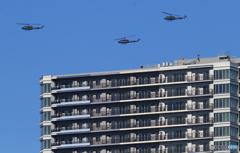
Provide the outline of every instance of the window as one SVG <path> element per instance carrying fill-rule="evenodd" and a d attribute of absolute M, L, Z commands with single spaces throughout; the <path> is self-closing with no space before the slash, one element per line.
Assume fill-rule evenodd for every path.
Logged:
<path fill-rule="evenodd" d="M 126 79 L 122 78 L 124 79 L 119 79 L 119 86 L 123 86 L 126 85 Z"/>
<path fill-rule="evenodd" d="M 219 142 L 214 142 L 215 148 L 215 150 L 229 150 L 225 147 L 221 147 L 224 146 L 228 146 L 229 145 L 229 141 L 217 141 Z"/>
<path fill-rule="evenodd" d="M 181 152 L 185 152 L 186 145 L 173 145 L 171 146 L 167 146 L 168 152 L 169 153 Z"/>
<path fill-rule="evenodd" d="M 139 77 L 138 80 L 139 80 L 139 84 L 143 84 L 143 82 L 142 77 Z"/>
<path fill-rule="evenodd" d="M 226 112 L 228 113 L 217 113 L 213 114 L 215 115 L 215 122 L 230 122 L 228 121 L 232 122 L 237 123 L 237 114 Z"/>
<path fill-rule="evenodd" d="M 100 85 L 100 80 L 97 80 L 96 83 L 96 85 Z"/>
<path fill-rule="evenodd" d="M 230 71 L 230 79 L 237 80 L 237 74 L 238 72 L 231 70 Z"/>
<path fill-rule="evenodd" d="M 237 80 L 237 72 L 232 70 L 217 70 L 215 71 L 214 72 L 215 79 L 214 77 L 215 80 L 220 79 L 232 79 Z"/>
<path fill-rule="evenodd" d="M 117 83 L 116 85 L 117 81 L 116 79 L 111 79 L 111 87 L 113 87 L 117 86 Z"/>
<path fill-rule="evenodd" d="M 41 151 L 43 149 L 47 149 L 51 148 L 50 140 L 44 140 L 42 141 L 41 142 Z"/>
<path fill-rule="evenodd" d="M 51 119 L 51 117 L 50 112 L 43 112 L 41 115 L 41 123 L 43 121 L 47 121 Z"/>
<path fill-rule="evenodd" d="M 51 134 L 51 126 L 44 126 L 42 127 L 41 128 L 41 137 L 43 135 L 47 135 Z"/>
<path fill-rule="evenodd" d="M 215 85 L 215 94 L 227 93 L 236 94 L 237 94 L 237 86 L 236 85 L 228 84 L 217 84 L 219 85 Z"/>
<path fill-rule="evenodd" d="M 237 94 L 237 89 L 238 89 L 236 85 L 232 85 L 231 83 L 230 88 L 230 93 L 233 94 Z"/>
<path fill-rule="evenodd" d="M 169 103 L 167 104 L 168 108 L 168 111 L 176 110 L 180 110 L 185 109 L 186 102 L 180 102 L 178 103 Z"/>
<path fill-rule="evenodd" d="M 168 96 L 178 96 L 186 94 L 185 93 L 186 88 L 175 88 L 173 89 L 167 89 Z"/>
<path fill-rule="evenodd" d="M 96 108 L 96 113 L 100 113 L 100 108 Z"/>
<path fill-rule="evenodd" d="M 222 108 L 229 107 L 237 109 L 238 102 L 237 101 L 237 100 L 230 98 L 223 98 L 221 99 L 215 99 L 214 102 L 214 108 Z"/>
<path fill-rule="evenodd" d="M 100 127 L 100 122 L 97 122 L 96 125 L 98 127 Z"/>
<path fill-rule="evenodd" d="M 50 88 L 51 84 L 43 84 L 41 87 L 41 95 L 43 93 L 47 93 L 51 92 L 51 89 L 50 91 L 51 87 Z"/>
<path fill-rule="evenodd" d="M 170 82 L 174 82 L 174 75 L 166 75 L 167 81 Z"/>
<path fill-rule="evenodd" d="M 51 106 L 50 102 L 50 98 L 45 98 L 41 99 L 41 108 L 46 107 L 47 107 Z"/>
<path fill-rule="evenodd" d="M 215 127 L 214 134 L 216 137 L 219 136 L 228 136 L 237 137 L 238 131 L 238 129 L 237 128 L 229 127 Z"/>
<path fill-rule="evenodd" d="M 101 136 L 97 136 L 96 139 L 96 141 L 100 141 Z"/>
<path fill-rule="evenodd" d="M 96 99 L 100 99 L 101 94 L 97 94 L 96 97 Z"/>

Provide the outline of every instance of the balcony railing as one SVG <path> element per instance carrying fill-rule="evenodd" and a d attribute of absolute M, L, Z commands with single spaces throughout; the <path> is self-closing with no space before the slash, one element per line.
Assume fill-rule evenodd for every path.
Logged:
<path fill-rule="evenodd" d="M 56 118 L 66 116 L 71 116 L 84 115 L 89 115 L 89 113 L 84 112 L 80 112 L 78 113 L 64 113 L 51 115 L 52 118 Z"/>
<path fill-rule="evenodd" d="M 59 85 L 52 87 L 51 86 L 51 90 L 55 90 L 63 88 L 71 88 L 84 87 L 89 86 L 86 84 L 80 84 L 78 85 Z"/>
<path fill-rule="evenodd" d="M 56 104 L 66 102 L 70 102 L 83 101 L 90 100 L 86 98 L 79 98 L 77 99 L 60 99 L 52 101 L 51 100 L 51 104 Z"/>
<path fill-rule="evenodd" d="M 69 144 L 76 144 L 85 143 L 89 143 L 91 142 L 87 140 L 85 141 L 64 141 L 51 143 L 51 146 L 57 146 Z"/>
<path fill-rule="evenodd" d="M 150 108 L 146 108 L 128 109 L 123 109 L 115 110 L 103 111 L 98 112 L 94 111 L 93 113 L 92 109 L 90 112 L 85 112 L 71 113 L 67 113 L 55 112 L 57 113 L 51 116 L 53 118 L 64 116 L 70 116 L 81 115 L 85 115 L 90 114 L 91 117 L 98 116 L 108 116 L 124 114 L 128 114 L 145 113 L 157 112 L 174 111 L 179 110 L 196 109 L 200 109 L 213 108 L 213 104 L 208 104 L 204 103 L 206 104 L 186 105 L 176 105 L 172 106 L 170 105 L 166 107 Z"/>
<path fill-rule="evenodd" d="M 51 129 L 51 132 L 56 132 L 68 130 L 74 130 L 87 129 L 91 127 L 89 126 L 82 126 L 80 127 L 58 127 L 54 129 Z"/>
<path fill-rule="evenodd" d="M 190 90 L 186 91 L 172 92 L 163 92 L 148 94 L 137 95 L 133 95 L 115 96 L 104 97 L 96 98 L 92 98 L 72 99 L 63 99 L 51 101 L 51 104 L 61 103 L 64 102 L 68 102 L 83 101 L 90 100 L 92 102 L 103 102 L 112 101 L 127 100 L 140 99 L 157 98 L 165 97 L 182 96 L 200 95 L 205 94 L 213 94 L 213 89 L 209 89 L 211 90 Z"/>
<path fill-rule="evenodd" d="M 114 87 L 125 86 L 138 85 L 151 84 L 164 83 L 177 82 L 192 81 L 209 80 L 213 80 L 213 75 L 202 75 L 204 76 L 196 75 L 198 76 L 194 76 L 176 77 L 163 78 L 153 79 L 144 79 L 140 81 L 141 80 L 135 81 L 120 81 L 108 83 L 107 82 L 105 83 L 96 84 L 96 83 L 83 84 L 75 85 L 57 85 L 50 88 L 53 90 L 64 88 L 69 88 L 84 87 L 89 86 L 92 88 L 101 88 Z"/>
<path fill-rule="evenodd" d="M 200 109 L 213 108 L 213 104 L 206 103 L 202 103 L 200 104 L 191 104 L 187 105 L 187 108 L 190 109 Z"/>
<path fill-rule="evenodd" d="M 90 143 L 90 145 L 107 144 L 121 143 L 132 142 L 150 141 L 159 140 L 179 139 L 195 138 L 212 137 L 213 134 L 208 132 L 202 132 L 202 133 L 195 135 L 200 137 L 188 137 L 188 135 L 192 135 L 187 133 L 181 134 L 168 134 L 161 136 L 143 136 L 139 135 L 134 137 L 113 137 L 106 139 L 99 139 L 93 138 L 93 137 L 86 141 L 58 141 L 52 144 L 52 146 L 55 146 L 65 144 L 69 144 L 86 143 Z"/>
<path fill-rule="evenodd" d="M 197 146 L 195 147 L 188 147 L 187 150 L 189 152 L 198 152 L 209 151 L 213 151 L 209 149 L 211 148 L 208 146 Z"/>
<path fill-rule="evenodd" d="M 185 148 L 181 148 L 179 149 L 163 149 L 159 150 L 159 153 L 186 153 L 186 149 Z"/>
<path fill-rule="evenodd" d="M 187 124 L 204 123 L 213 123 L 213 118 L 208 118 L 206 117 L 202 119 L 196 119 L 194 118 L 186 120 L 187 119 L 179 119 L 169 120 L 154 122 L 150 122 L 134 123 L 117 123 L 109 125 L 92 125 L 94 124 L 84 126 L 74 127 L 58 127 L 50 131 L 55 132 L 64 130 L 68 130 L 85 129 L 90 128 L 91 131 L 106 130 L 114 129 L 129 128 L 149 127 L 154 126 L 165 126 L 172 125 Z"/>

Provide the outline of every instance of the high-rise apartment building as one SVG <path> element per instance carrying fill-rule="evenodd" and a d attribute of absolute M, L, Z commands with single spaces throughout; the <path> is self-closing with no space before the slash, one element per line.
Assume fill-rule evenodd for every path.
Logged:
<path fill-rule="evenodd" d="M 146 68 L 142 66 L 141 69 L 82 74 L 44 76 L 40 77 L 41 93 L 40 97 L 41 101 L 41 121 L 40 125 L 41 129 L 41 148 L 40 153 L 175 153 L 212 152 L 214 144 L 215 146 L 215 152 L 239 152 L 239 149 L 229 147 L 239 146 L 239 80 L 240 58 L 232 58 L 225 53 L 213 58 L 200 58 L 188 60 L 178 60 L 174 62 L 174 66 L 170 63 L 157 64 L 154 68 Z"/>

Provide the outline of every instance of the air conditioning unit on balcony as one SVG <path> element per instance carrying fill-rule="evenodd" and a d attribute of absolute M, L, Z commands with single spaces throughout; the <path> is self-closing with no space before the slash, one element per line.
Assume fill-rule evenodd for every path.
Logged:
<path fill-rule="evenodd" d="M 200 152 L 204 151 L 204 149 L 203 145 L 198 145 L 198 151 Z"/>
<path fill-rule="evenodd" d="M 203 106 L 203 102 L 199 102 L 198 105 L 199 109 L 203 109 L 204 107 Z"/>
<path fill-rule="evenodd" d="M 192 134 L 191 137 L 191 138 L 195 138 L 196 137 L 196 133 L 194 132 L 190 133 Z"/>
<path fill-rule="evenodd" d="M 200 88 L 199 90 L 199 94 L 203 94 L 203 88 Z"/>
<path fill-rule="evenodd" d="M 203 123 L 203 117 L 201 117 L 203 116 L 199 117 L 198 121 L 199 119 L 199 123 Z"/>
<path fill-rule="evenodd" d="M 199 74 L 199 80 L 203 80 L 204 79 L 203 74 Z"/>

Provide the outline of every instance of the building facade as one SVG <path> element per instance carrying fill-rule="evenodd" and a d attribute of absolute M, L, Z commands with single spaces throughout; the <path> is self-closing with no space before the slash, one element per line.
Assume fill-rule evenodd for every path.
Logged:
<path fill-rule="evenodd" d="M 40 77 L 41 93 L 41 107 L 40 111 L 41 115 L 41 135 L 40 139 L 41 145 L 40 153 L 182 153 L 205 152 L 223 152 L 239 152 L 238 148 L 229 148 L 230 145 L 239 147 L 239 79 L 240 59 L 230 59 L 229 56 L 219 56 L 212 58 L 205 58 L 194 60 L 183 60 L 175 61 L 174 65 L 166 63 L 157 66 L 153 68 L 144 68 L 133 70 L 129 70 L 95 73 L 66 75 L 44 76 Z"/>

